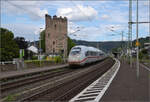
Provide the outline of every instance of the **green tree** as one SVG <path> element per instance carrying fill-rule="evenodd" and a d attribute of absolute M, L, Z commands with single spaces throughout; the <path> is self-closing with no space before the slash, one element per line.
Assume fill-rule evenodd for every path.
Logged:
<path fill-rule="evenodd" d="M 41 47 L 44 53 L 45 51 L 45 30 L 44 30 L 40 33 L 41 43 Z"/>
<path fill-rule="evenodd" d="M 25 41 L 25 38 L 23 37 L 17 37 L 14 39 L 17 44 L 19 48 L 20 49 L 24 49 L 25 53 L 24 59 L 27 59 L 28 55 L 28 49 L 27 51 L 28 43 L 29 42 Z"/>
<path fill-rule="evenodd" d="M 72 47 L 74 47 L 76 45 L 68 36 L 68 55 Z"/>
<path fill-rule="evenodd" d="M 4 28 L 0 28 L 0 41 L 1 39 L 0 48 L 0 55 L 1 53 L 0 57 L 0 61 L 5 61 L 14 60 L 12 59 L 18 57 L 19 53 L 19 48 L 15 41 L 14 40 L 14 36 L 12 32 Z"/>
<path fill-rule="evenodd" d="M 142 49 L 139 53 L 139 58 L 142 59 L 148 59 L 149 58 L 148 55 L 148 50 L 146 49 Z"/>

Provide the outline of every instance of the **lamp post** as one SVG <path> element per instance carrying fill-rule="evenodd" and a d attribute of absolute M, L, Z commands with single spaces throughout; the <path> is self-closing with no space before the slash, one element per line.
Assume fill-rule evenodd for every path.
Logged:
<path fill-rule="evenodd" d="M 136 0 L 136 39 L 137 53 L 137 59 L 136 63 L 137 71 L 137 79 L 139 76 L 139 46 L 138 33 L 138 0 Z"/>
<path fill-rule="evenodd" d="M 68 34 L 69 35 L 77 36 L 76 35 L 75 33 L 81 30 L 79 29 L 77 29 L 77 30 L 71 33 L 64 35 L 63 38 L 64 40 L 67 36 L 68 38 Z M 63 49 L 63 60 L 66 61 L 65 58 L 65 53 Z M 77 28 L 79 28 L 78 26 Z"/>
<path fill-rule="evenodd" d="M 39 34 L 40 35 L 39 39 L 39 43 L 40 51 L 39 49 L 40 53 L 40 58 L 39 56 L 40 60 L 40 68 L 41 66 L 41 49 L 42 51 L 41 46 L 41 35 Z M 40 28 L 40 32 L 41 34 L 41 30 L 44 28 Z"/>
<path fill-rule="evenodd" d="M 116 32 L 115 30 L 108 28 L 109 30 L 118 34 L 121 35 L 121 39 L 122 45 L 121 43 L 122 53 L 123 51 L 123 43 L 124 39 L 123 41 L 124 36 L 123 32 L 124 33 L 123 31 L 119 32 Z M 113 27 L 112 26 L 112 28 L 113 28 Z M 114 35 L 113 34 L 113 36 L 114 36 Z"/>
<path fill-rule="evenodd" d="M 150 0 L 149 1 L 149 23 L 150 21 Z M 150 42 L 150 22 L 149 24 L 149 44 Z M 149 51 L 150 51 L 150 50 L 149 49 Z"/>
<path fill-rule="evenodd" d="M 28 50 L 28 60 L 30 60 L 30 51 Z M 28 42 L 28 49 L 30 47 L 30 39 Z"/>

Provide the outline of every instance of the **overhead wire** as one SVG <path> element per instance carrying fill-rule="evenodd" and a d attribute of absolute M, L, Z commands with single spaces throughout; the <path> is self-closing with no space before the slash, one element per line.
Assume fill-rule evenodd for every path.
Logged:
<path fill-rule="evenodd" d="M 11 2 L 8 0 L 4 1 L 15 7 L 23 10 L 29 12 L 27 13 L 32 13 L 34 16 L 41 17 L 38 15 L 34 12 L 30 10 L 24 8 Z"/>

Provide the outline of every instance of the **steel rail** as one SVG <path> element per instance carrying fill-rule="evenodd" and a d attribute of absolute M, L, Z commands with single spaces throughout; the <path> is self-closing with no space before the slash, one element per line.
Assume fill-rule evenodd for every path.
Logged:
<path fill-rule="evenodd" d="M 70 72 L 74 71 L 72 70 L 61 70 L 63 71 L 56 72 L 52 72 L 44 74 L 45 75 L 41 74 L 36 76 L 31 76 L 33 77 L 23 79 L 8 83 L 2 83 L 1 86 L 1 92 L 2 92 L 15 88 L 20 87 L 25 85 L 34 83 L 40 81 L 45 80 L 49 78 L 52 78 L 56 76 L 64 74 Z"/>
<path fill-rule="evenodd" d="M 30 95 L 29 97 L 26 97 L 27 98 L 21 99 L 20 101 L 26 101 L 26 100 L 29 100 L 32 99 L 33 97 L 39 96 L 41 94 L 43 95 L 43 93 L 47 91 L 50 90 L 50 89 L 47 89 L 47 90 L 43 90 L 37 93 Z M 72 78 L 72 79 L 66 82 L 71 82 L 72 80 L 75 80 L 76 78 L 79 78 L 79 74 L 78 74 L 78 77 L 77 77 L 77 73 L 75 75 L 71 76 Z M 61 83 L 54 87 L 53 88 L 51 88 L 51 91 L 53 88 L 56 88 L 57 89 L 56 87 L 58 87 L 58 86 L 62 86 L 63 84 L 67 84 L 65 82 L 61 82 Z M 83 76 L 83 74 L 85 75 L 92 71 L 88 71 L 85 73 L 85 70 L 84 73 L 83 72 L 80 72 L 81 75 L 80 76 L 82 75 Z M 103 65 L 106 64 L 106 61 L 103 62 Z M 94 73 L 94 71 L 97 71 L 97 69 L 94 69 L 94 70 L 92 69 Z M 65 95 L 60 96 L 59 98 L 57 98 L 58 99 Z M 74 79 L 73 76 L 76 76 Z M 65 79 L 67 79 L 66 77 Z M 72 88 L 71 90 L 73 90 Z M 66 93 L 65 96 L 67 93 Z M 105 62 L 105 63 L 104 62 Z M 62 80 L 63 81 L 63 80 Z M 70 92 L 70 91 L 69 91 Z"/>

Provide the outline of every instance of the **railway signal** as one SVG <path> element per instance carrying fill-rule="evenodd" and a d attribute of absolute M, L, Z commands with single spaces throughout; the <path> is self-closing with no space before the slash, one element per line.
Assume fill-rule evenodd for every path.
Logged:
<path fill-rule="evenodd" d="M 135 45 L 137 46 L 140 46 L 140 43 L 138 42 L 137 41 Z"/>

